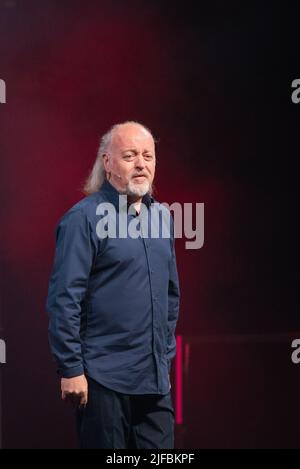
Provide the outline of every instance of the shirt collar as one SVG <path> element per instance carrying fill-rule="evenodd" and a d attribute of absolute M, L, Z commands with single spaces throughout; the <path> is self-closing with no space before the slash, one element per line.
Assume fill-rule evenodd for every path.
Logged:
<path fill-rule="evenodd" d="M 115 207 L 117 211 L 119 208 L 119 195 L 121 195 L 113 185 L 106 179 L 105 180 L 100 189 L 100 191 L 104 191 L 110 203 L 111 202 Z M 145 204 L 148 209 L 149 209 L 151 204 L 154 203 L 154 198 L 148 193 L 144 195 L 142 199 L 142 203 Z M 130 205 L 129 203 L 128 206 Z"/>

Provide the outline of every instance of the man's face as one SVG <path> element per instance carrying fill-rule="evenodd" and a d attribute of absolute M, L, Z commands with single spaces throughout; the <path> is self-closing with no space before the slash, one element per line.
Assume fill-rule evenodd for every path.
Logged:
<path fill-rule="evenodd" d="M 109 182 L 120 192 L 132 196 L 141 197 L 147 193 L 151 187 L 154 178 L 155 170 L 155 145 L 152 136 L 142 127 L 136 124 L 125 124 L 115 131 L 113 135 L 111 144 L 107 152 L 103 157 L 105 169 L 108 174 Z"/>

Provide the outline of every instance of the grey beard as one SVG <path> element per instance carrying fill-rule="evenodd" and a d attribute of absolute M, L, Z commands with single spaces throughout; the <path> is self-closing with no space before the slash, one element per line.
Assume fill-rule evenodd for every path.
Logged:
<path fill-rule="evenodd" d="M 147 182 L 141 186 L 137 186 L 135 185 L 130 181 L 126 186 L 126 194 L 130 196 L 135 196 L 142 197 L 148 193 L 148 192 L 151 193 L 152 186 L 151 185 L 149 182 Z"/>

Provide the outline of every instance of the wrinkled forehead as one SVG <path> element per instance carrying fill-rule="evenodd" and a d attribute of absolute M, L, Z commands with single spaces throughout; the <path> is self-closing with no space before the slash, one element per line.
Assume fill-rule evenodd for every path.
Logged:
<path fill-rule="evenodd" d="M 152 136 L 147 130 L 140 126 L 129 126 L 127 127 L 121 127 L 115 130 L 112 136 L 112 145 L 114 149 L 122 150 L 135 148 L 142 151 L 146 150 L 154 152 L 155 143 Z"/>

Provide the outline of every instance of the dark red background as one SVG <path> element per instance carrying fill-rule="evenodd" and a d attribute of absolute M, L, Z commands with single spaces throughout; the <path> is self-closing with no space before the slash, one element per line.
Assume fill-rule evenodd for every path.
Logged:
<path fill-rule="evenodd" d="M 298 314 L 292 307 L 292 286 L 286 276 L 288 250 L 279 233 L 283 220 L 282 172 L 277 163 L 280 152 L 275 137 L 278 132 L 280 97 L 278 92 L 280 52 L 277 40 L 278 7 L 275 2 L 200 2 L 198 7 L 185 2 L 131 1 L 1 1 L 0 6 L 0 76 L 7 84 L 7 104 L 0 105 L 1 197 L 1 248 L 2 270 L 1 314 L 2 336 L 7 342 L 7 364 L 1 366 L 3 416 L 2 421 L 3 447 L 73 447 L 75 443 L 71 411 L 60 402 L 58 381 L 48 348 L 45 302 L 54 249 L 54 227 L 59 217 L 82 196 L 80 188 L 95 158 L 100 136 L 113 124 L 130 119 L 141 121 L 151 129 L 158 140 L 157 155 L 156 197 L 163 202 L 205 202 L 205 246 L 198 251 L 185 249 L 183 240 L 177 240 L 177 253 L 182 295 L 181 315 L 177 330 L 191 346 L 189 378 L 185 383 L 184 427 L 177 429 L 177 443 L 183 447 L 233 447 L 294 446 L 300 443 L 296 428 L 300 413 L 297 401 L 300 369 L 291 363 L 291 340 L 300 336 Z"/>

